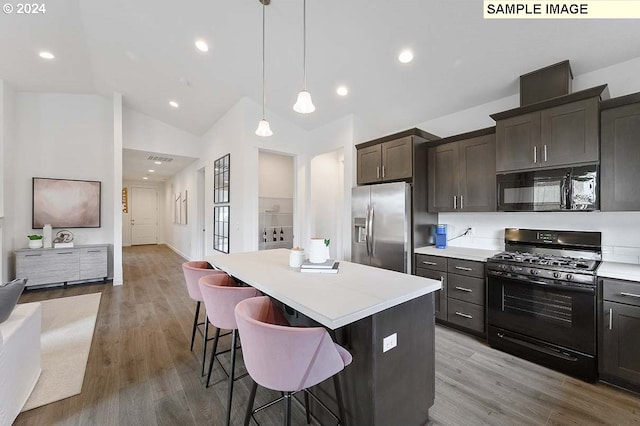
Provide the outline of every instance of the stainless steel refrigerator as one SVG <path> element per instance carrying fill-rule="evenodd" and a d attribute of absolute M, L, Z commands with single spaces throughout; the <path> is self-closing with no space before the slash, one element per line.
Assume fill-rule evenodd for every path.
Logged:
<path fill-rule="evenodd" d="M 353 187 L 352 192 L 352 244 L 351 257 L 353 262 L 411 274 L 412 240 L 412 222 L 411 189 L 410 185 L 404 182 L 397 182 L 365 186 Z"/>

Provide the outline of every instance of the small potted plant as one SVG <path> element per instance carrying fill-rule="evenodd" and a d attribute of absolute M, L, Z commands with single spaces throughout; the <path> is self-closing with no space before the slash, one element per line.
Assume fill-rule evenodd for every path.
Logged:
<path fill-rule="evenodd" d="M 28 235 L 27 237 L 29 241 L 29 248 L 33 249 L 42 248 L 43 244 L 43 237 L 42 235 L 32 234 L 33 235 Z"/>

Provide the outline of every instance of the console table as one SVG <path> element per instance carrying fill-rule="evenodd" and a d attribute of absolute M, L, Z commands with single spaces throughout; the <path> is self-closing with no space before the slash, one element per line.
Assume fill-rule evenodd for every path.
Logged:
<path fill-rule="evenodd" d="M 61 283 L 65 285 L 71 282 L 82 282 L 99 279 L 106 280 L 108 275 L 108 244 L 99 245 L 80 245 L 69 248 L 20 249 L 15 251 L 15 265 L 16 277 L 20 278 L 24 277 L 28 278 L 27 287 L 49 284 Z"/>

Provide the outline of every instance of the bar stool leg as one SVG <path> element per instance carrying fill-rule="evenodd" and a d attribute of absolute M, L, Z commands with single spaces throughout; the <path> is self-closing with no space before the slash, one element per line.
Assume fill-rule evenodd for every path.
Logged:
<path fill-rule="evenodd" d="M 206 359 L 207 347 L 208 335 L 208 331 L 209 321 L 207 316 L 206 315 L 206 308 L 205 310 L 205 323 L 203 341 L 203 354 L 202 363 L 201 376 L 204 376 L 205 372 Z"/>
<path fill-rule="evenodd" d="M 227 412 L 227 420 L 226 425 L 230 426 L 230 422 L 232 401 L 233 391 L 234 378 L 236 355 L 237 329 L 232 330 L 231 359 L 231 370 L 229 376 L 229 387 L 228 391 Z"/>
<path fill-rule="evenodd" d="M 340 425 L 345 426 L 347 424 L 345 411 L 343 397 L 340 384 L 339 373 L 333 376 L 333 379 L 338 407 L 338 409 L 340 420 Z"/>
<path fill-rule="evenodd" d="M 249 426 L 250 421 L 256 394 L 258 384 L 254 381 L 252 387 L 249 398 L 247 404 L 247 410 L 245 415 L 244 426 Z"/>
<path fill-rule="evenodd" d="M 285 426 L 291 426 L 291 392 L 287 392 L 285 396 L 286 401 L 285 420 Z"/>
<path fill-rule="evenodd" d="M 199 300 L 196 305 L 196 308 L 192 333 L 190 348 L 191 351 L 193 351 L 193 347 L 195 338 L 195 336 L 197 329 L 199 314 L 201 303 Z"/>
<path fill-rule="evenodd" d="M 207 378 L 206 385 L 207 389 L 210 385 L 210 379 L 212 374 L 212 370 L 216 356 L 217 347 L 220 334 L 220 329 L 216 327 L 216 331 L 213 345 L 212 354 L 210 358 L 209 368 Z"/>
<path fill-rule="evenodd" d="M 305 406 L 306 418 L 307 424 L 310 424 L 311 423 L 309 407 L 309 395 L 307 390 L 304 390 L 304 400 Z"/>

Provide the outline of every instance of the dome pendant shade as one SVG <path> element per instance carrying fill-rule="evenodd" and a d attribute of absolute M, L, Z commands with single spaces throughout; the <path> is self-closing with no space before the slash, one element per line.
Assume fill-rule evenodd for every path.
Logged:
<path fill-rule="evenodd" d="M 256 135 L 264 137 L 272 136 L 274 134 L 273 133 L 270 128 L 269 122 L 267 120 L 263 118 L 259 123 L 259 124 L 255 132 Z"/>
<path fill-rule="evenodd" d="M 311 113 L 315 111 L 315 107 L 312 101 L 311 96 L 309 92 L 303 89 L 298 95 L 297 100 L 293 107 L 294 111 L 302 114 L 306 114 Z"/>

